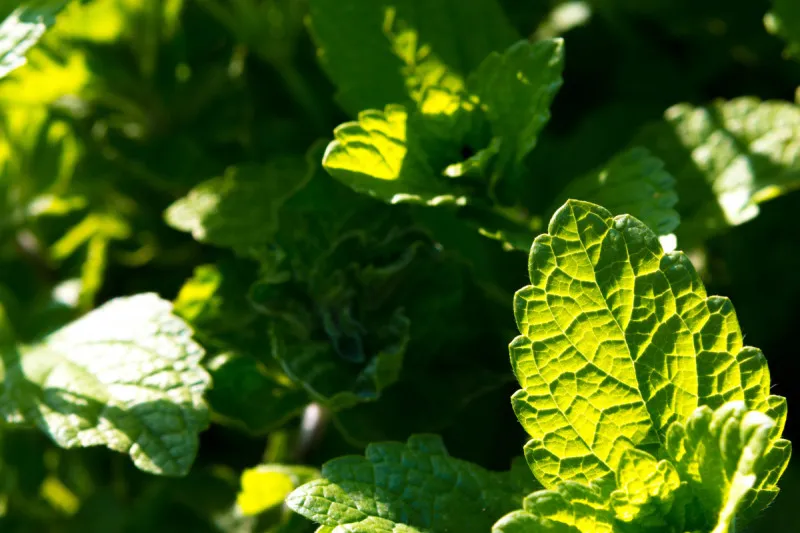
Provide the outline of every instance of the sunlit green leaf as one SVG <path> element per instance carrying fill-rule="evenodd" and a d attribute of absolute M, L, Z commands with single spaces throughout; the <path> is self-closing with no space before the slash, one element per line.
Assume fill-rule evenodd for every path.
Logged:
<path fill-rule="evenodd" d="M 691 263 L 682 252 L 664 254 L 655 233 L 640 221 L 627 215 L 615 216 L 595 204 L 570 200 L 554 214 L 546 234 L 535 238 L 528 261 L 531 285 L 520 290 L 515 296 L 515 313 L 520 334 L 510 345 L 512 366 L 522 389 L 512 397 L 515 412 L 531 438 L 525 454 L 536 477 L 549 489 L 562 480 L 593 481 L 616 471 L 624 451 L 636 446 L 654 453 L 672 423 L 686 419 L 699 405 L 715 408 L 730 400 L 746 400 L 751 408 L 766 410 L 768 405 L 784 403 L 785 399 L 769 396 L 767 363 L 759 350 L 743 346 L 741 330 L 729 299 L 708 295 Z M 762 379 L 757 385 L 750 376 L 757 375 Z"/>
<path fill-rule="evenodd" d="M 310 519 L 329 527 L 339 526 L 348 531 L 359 532 L 422 532 L 457 531 L 466 533 L 487 531 L 496 518 L 520 505 L 525 491 L 531 484 L 522 483 L 511 473 L 490 472 L 476 465 L 450 457 L 440 438 L 428 435 L 412 436 L 406 444 L 392 442 L 368 445 L 365 457 L 355 456 L 338 458 L 323 465 L 321 479 L 306 484 L 289 495 L 287 502 L 292 509 Z"/>
<path fill-rule="evenodd" d="M 8 423 L 36 425 L 63 448 L 104 445 L 111 449 L 129 454 L 138 467 L 149 472 L 168 475 L 186 475 L 198 450 L 198 433 L 207 426 L 207 410 L 202 396 L 210 381 L 208 374 L 198 365 L 204 352 L 191 338 L 191 332 L 185 323 L 171 314 L 171 305 L 152 293 L 113 300 L 77 321 L 57 331 L 35 345 L 4 351 L 5 378 L 2 389 L 3 416 Z"/>

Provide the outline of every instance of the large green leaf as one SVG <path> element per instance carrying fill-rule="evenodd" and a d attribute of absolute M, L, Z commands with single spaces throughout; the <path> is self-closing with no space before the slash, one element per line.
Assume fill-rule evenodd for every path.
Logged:
<path fill-rule="evenodd" d="M 114 299 L 34 345 L 4 351 L 5 378 L 1 389 L 2 415 L 8 423 L 36 425 L 63 448 L 104 445 L 111 449 L 130 454 L 134 464 L 145 471 L 168 475 L 185 475 L 191 465 L 198 449 L 198 433 L 206 427 L 208 415 L 203 395 L 210 382 L 209 376 L 199 364 L 204 352 L 191 338 L 191 331 L 185 323 L 171 314 L 171 305 L 152 293 Z"/>
<path fill-rule="evenodd" d="M 319 48 L 320 62 L 339 89 L 338 100 L 351 115 L 365 109 L 379 109 L 391 103 L 401 104 L 410 103 L 412 96 L 420 87 L 420 78 L 430 74 L 432 65 L 436 77 L 448 76 L 452 79 L 464 79 L 490 52 L 506 48 L 518 38 L 495 0 L 475 0 L 468 3 L 448 2 L 428 2 L 424 0 L 345 0 L 310 0 L 310 23 L 313 36 Z M 422 73 L 418 66 L 427 62 Z"/>
<path fill-rule="evenodd" d="M 745 400 L 751 408 L 772 412 L 785 405 L 785 399 L 769 395 L 767 361 L 758 349 L 745 347 L 733 307 L 728 299 L 708 295 L 689 259 L 681 252 L 664 254 L 655 233 L 639 220 L 627 215 L 613 216 L 607 210 L 591 203 L 570 200 L 554 214 L 546 234 L 536 237 L 529 258 L 530 284 L 515 295 L 515 314 L 520 334 L 510 345 L 512 367 L 522 388 L 512 398 L 515 413 L 532 439 L 526 446 L 526 457 L 537 478 L 548 488 L 563 480 L 594 481 L 615 470 L 625 449 L 636 447 L 655 452 L 671 423 L 686 419 L 700 404 L 715 408 L 730 400 Z"/>
<path fill-rule="evenodd" d="M 635 144 L 645 146 L 665 162 L 666 170 L 676 178 L 681 226 L 678 233 L 679 241 L 692 244 L 729 227 L 744 223 L 758 214 L 760 203 L 800 187 L 800 107 L 789 102 L 773 101 L 762 102 L 754 98 L 739 98 L 728 101 L 718 101 L 707 107 L 696 107 L 686 104 L 676 105 L 666 111 L 664 120 L 648 127 L 635 139 Z"/>
<path fill-rule="evenodd" d="M 353 456 L 338 458 L 323 465 L 322 478 L 302 486 L 289 495 L 286 502 L 295 511 L 323 525 L 357 533 L 393 532 L 397 533 L 458 531 L 464 533 L 487 531 L 498 517 L 520 505 L 526 489 L 531 489 L 531 480 L 514 469 L 503 473 L 491 472 L 471 463 L 450 457 L 439 437 L 428 435 L 417 435 L 410 438 L 407 445 L 395 442 L 372 444 L 367 447 L 365 457 Z"/>
<path fill-rule="evenodd" d="M 25 64 L 25 54 L 31 47 L 35 45 L 47 29 L 55 23 L 55 17 L 66 4 L 67 0 L 34 0 L 23 4 L 12 12 L 0 25 L 0 78 L 4 77 L 17 68 Z"/>

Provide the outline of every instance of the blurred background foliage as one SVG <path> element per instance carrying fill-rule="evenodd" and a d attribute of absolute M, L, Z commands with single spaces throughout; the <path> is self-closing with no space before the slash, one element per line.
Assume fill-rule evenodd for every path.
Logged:
<path fill-rule="evenodd" d="M 151 290 L 176 301 L 176 311 L 193 325 L 207 350 L 216 385 L 209 398 L 216 423 L 201 436 L 201 453 L 186 479 L 157 478 L 137 471 L 124 456 L 101 449 L 60 450 L 38 432 L 7 432 L 0 434 L 0 530 L 17 532 L 252 531 L 311 531 L 313 526 L 275 506 L 254 516 L 247 502 L 235 505 L 242 470 L 260 463 L 319 463 L 337 455 L 360 451 L 367 441 L 405 438 L 412 432 L 441 432 L 452 455 L 501 469 L 520 453 L 524 437 L 508 403 L 515 386 L 505 347 L 514 334 L 510 294 L 526 283 L 526 258 L 422 208 L 384 206 L 337 184 L 319 168 L 320 140 L 330 139 L 333 128 L 351 117 L 336 103 L 334 87 L 320 68 L 306 24 L 309 0 L 95 0 L 70 3 L 20 68 L 0 83 L 0 301 L 20 341 L 32 341 L 112 297 Z M 704 105 L 715 99 L 747 95 L 792 101 L 800 97 L 800 63 L 769 19 L 769 1 L 611 0 L 501 0 L 509 19 L 523 37 L 565 37 L 567 58 L 563 86 L 552 107 L 552 118 L 526 163 L 540 178 L 529 200 L 532 204 L 556 197 L 566 182 L 595 168 L 628 145 L 638 130 L 678 102 Z M 798 400 L 797 326 L 800 322 L 800 238 L 795 217 L 800 210 L 800 194 L 792 193 L 762 205 L 760 216 L 689 250 L 711 292 L 732 298 L 748 343 L 762 348 L 770 363 L 775 393 L 788 397 L 791 414 Z M 223 175 L 233 165 L 277 165 L 294 192 L 277 220 L 262 220 L 266 237 L 255 244 L 257 259 L 198 241 L 165 225 L 163 211 L 201 182 Z M 800 491 L 800 466 L 795 459 L 783 479 L 783 493 L 752 530 L 793 530 Z M 332 360 L 326 371 L 351 388 L 331 391 L 316 383 L 301 358 L 286 358 L 286 350 Z M 341 359 L 360 362 L 377 352 L 382 368 L 342 369 Z M 316 412 L 305 408 L 311 400 L 328 406 L 314 426 L 328 429 L 320 435 L 306 430 Z M 789 440 L 800 441 L 798 417 L 790 414 L 786 433 Z M 0 1 L 0 14 L 7 15 L 17 2 Z"/>

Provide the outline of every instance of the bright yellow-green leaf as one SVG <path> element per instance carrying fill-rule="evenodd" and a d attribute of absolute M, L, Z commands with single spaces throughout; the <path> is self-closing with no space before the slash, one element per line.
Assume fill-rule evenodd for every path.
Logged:
<path fill-rule="evenodd" d="M 654 452 L 663 441 L 669 425 L 687 418 L 701 404 L 715 408 L 730 400 L 746 400 L 750 408 L 770 411 L 785 403 L 785 399 L 769 395 L 766 361 L 758 349 L 743 346 L 742 336 L 732 305 L 726 298 L 706 295 L 705 288 L 689 260 L 682 252 L 664 253 L 654 232 L 637 219 L 627 215 L 614 216 L 605 209 L 591 203 L 570 200 L 554 214 L 546 234 L 535 238 L 528 261 L 531 285 L 520 290 L 515 296 L 515 314 L 520 334 L 509 346 L 513 368 L 522 389 L 512 397 L 515 413 L 531 438 L 525 453 L 534 474 L 548 489 L 565 480 L 588 482 L 615 472 L 626 449 L 637 447 Z"/>
<path fill-rule="evenodd" d="M 244 515 L 255 515 L 281 504 L 289 493 L 302 484 L 319 477 L 319 472 L 314 468 L 299 466 L 277 465 L 266 464 L 245 470 L 241 477 L 241 490 L 237 496 L 237 504 Z"/>

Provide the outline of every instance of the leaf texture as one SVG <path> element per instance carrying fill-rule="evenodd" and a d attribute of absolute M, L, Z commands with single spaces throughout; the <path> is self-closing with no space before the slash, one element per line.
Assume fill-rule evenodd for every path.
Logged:
<path fill-rule="evenodd" d="M 676 181 L 664 168 L 664 163 L 644 148 L 633 148 L 614 157 L 601 168 L 571 181 L 561 194 L 557 206 L 570 198 L 586 201 L 601 205 L 614 214 L 628 214 L 642 221 L 660 236 L 672 233 L 680 224 L 680 217 L 675 209 L 678 199 L 675 189 Z"/>
<path fill-rule="evenodd" d="M 635 446 L 654 453 L 671 423 L 686 419 L 700 404 L 715 408 L 730 400 L 745 400 L 753 409 L 785 405 L 785 399 L 769 395 L 766 360 L 758 349 L 743 346 L 742 336 L 732 305 L 726 298 L 706 295 L 705 288 L 687 257 L 681 252 L 664 254 L 653 230 L 629 215 L 612 216 L 606 209 L 587 202 L 570 200 L 554 214 L 547 232 L 534 240 L 529 259 L 530 284 L 515 295 L 515 314 L 520 334 L 510 345 L 511 364 L 522 388 L 512 398 L 514 410 L 532 440 L 526 445 L 526 457 L 537 479 L 548 489 L 563 480 L 590 482 L 616 470 L 624 451 Z M 750 383 L 752 374 L 763 378 L 754 388 Z"/>
<path fill-rule="evenodd" d="M 417 435 L 410 438 L 407 444 L 393 442 L 368 445 L 364 457 L 352 456 L 339 458 L 322 465 L 322 479 L 310 482 L 289 495 L 286 502 L 293 510 L 314 521 L 341 531 L 362 532 L 434 532 L 457 531 L 464 533 L 487 531 L 496 518 L 520 505 L 526 486 L 517 481 L 512 473 L 497 473 L 449 456 L 439 437 L 428 435 Z"/>
<path fill-rule="evenodd" d="M 462 205 L 466 200 L 446 177 L 437 176 L 431 165 L 420 138 L 421 133 L 409 119 L 409 112 L 400 105 L 388 105 L 384 111 L 370 110 L 359 113 L 358 121 L 345 123 L 336 128 L 334 132 L 335 140 L 328 147 L 323 158 L 323 166 L 335 178 L 358 192 L 372 196 L 389 203 L 413 202 L 434 205 L 453 203 Z"/>
<path fill-rule="evenodd" d="M 768 416 L 758 411 L 749 411 L 744 401 L 732 401 L 715 410 L 705 406 L 698 408 L 685 423 L 676 423 L 668 430 L 666 446 L 667 451 L 677 466 L 682 478 L 688 481 L 695 496 L 701 501 L 710 527 L 713 523 L 713 533 L 729 533 L 739 510 L 758 501 L 758 507 L 749 509 L 751 513 L 763 509 L 778 492 L 774 483 L 789 463 L 790 445 L 788 441 L 777 439 L 776 422 Z M 769 456 L 772 450 L 779 450 L 783 460 L 776 462 Z M 765 478 L 770 478 L 770 482 L 764 483 Z"/>
<path fill-rule="evenodd" d="M 7 422 L 36 425 L 59 445 L 66 448 L 104 445 L 113 450 L 129 454 L 137 467 L 148 472 L 167 475 L 183 475 L 187 473 L 198 450 L 198 433 L 207 426 L 207 409 L 202 395 L 211 382 L 200 363 L 204 350 L 191 339 L 191 331 L 185 323 L 171 314 L 171 304 L 152 293 L 114 299 L 34 345 L 22 348 L 20 353 L 3 353 L 6 370 L 2 393 L 3 415 Z"/>

